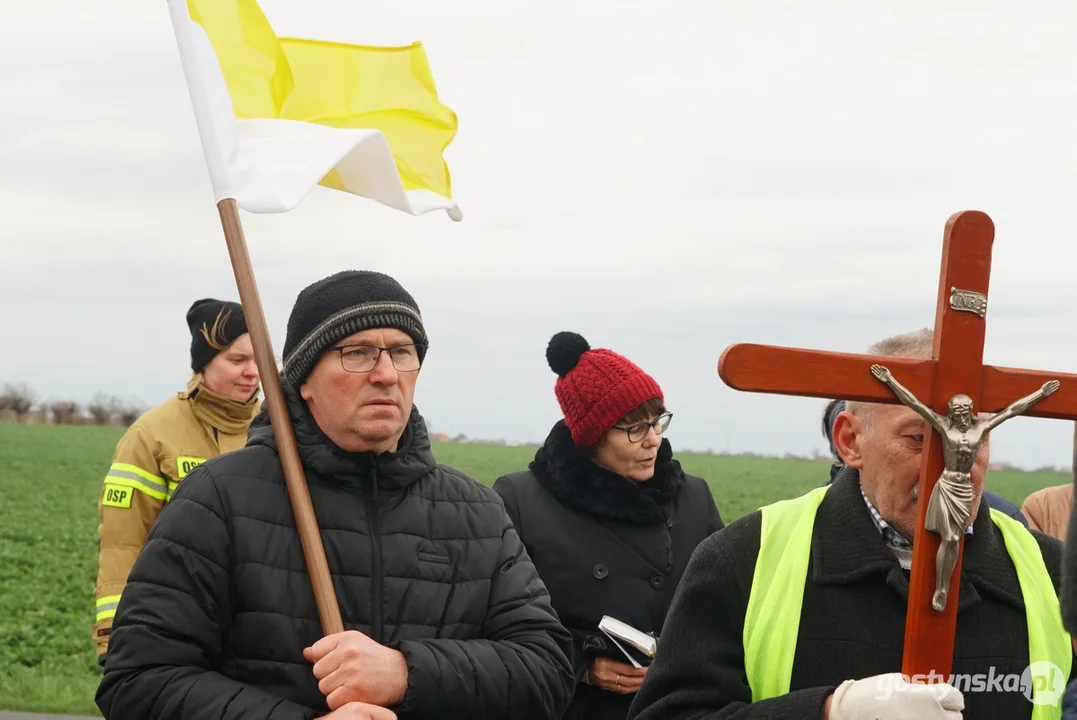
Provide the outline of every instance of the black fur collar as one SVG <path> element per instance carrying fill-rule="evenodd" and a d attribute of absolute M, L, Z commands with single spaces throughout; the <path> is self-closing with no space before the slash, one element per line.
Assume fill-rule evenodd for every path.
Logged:
<path fill-rule="evenodd" d="M 529 467 L 543 487 L 563 504 L 581 512 L 624 522 L 643 525 L 664 522 L 666 518 L 663 508 L 676 494 L 684 478 L 684 474 L 678 461 L 674 460 L 669 442 L 663 439 L 657 455 L 654 477 L 645 483 L 637 483 L 598 466 L 576 446 L 563 419 L 555 425 Z"/>

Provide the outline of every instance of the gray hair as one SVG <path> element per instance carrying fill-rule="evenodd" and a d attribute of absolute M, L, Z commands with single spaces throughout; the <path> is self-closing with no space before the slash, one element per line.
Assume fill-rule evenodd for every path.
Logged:
<path fill-rule="evenodd" d="M 934 338 L 933 331 L 927 327 L 915 331 L 886 338 L 870 346 L 867 351 L 869 354 L 912 359 L 931 359 L 933 350 Z M 851 401 L 846 404 L 846 410 L 860 419 L 866 430 L 870 429 L 872 415 L 878 403 L 859 402 Z"/>

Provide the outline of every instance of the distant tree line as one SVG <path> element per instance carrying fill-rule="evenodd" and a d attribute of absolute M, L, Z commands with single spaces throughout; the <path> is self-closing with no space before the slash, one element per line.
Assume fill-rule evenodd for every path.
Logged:
<path fill-rule="evenodd" d="M 113 395 L 99 392 L 85 405 L 66 400 L 51 400 L 38 402 L 32 390 L 24 383 L 7 383 L 0 392 L 0 422 L 70 425 L 115 425 L 130 426 L 146 409 L 138 399 L 123 400 Z M 809 454 L 786 453 L 769 455 L 748 451 L 736 453 L 716 452 L 712 447 L 704 450 L 688 449 L 681 452 L 692 454 L 739 457 L 832 462 L 833 458 L 828 453 L 816 448 Z M 471 438 L 462 433 L 451 436 L 446 433 L 434 433 L 434 440 L 442 442 L 499 445 L 509 445 L 502 439 L 491 440 Z M 1068 473 L 1077 470 L 1077 456 L 1073 468 L 1047 465 L 1035 468 L 1034 472 Z M 990 469 L 1023 472 L 1028 470 L 1008 463 L 993 463 Z"/>
<path fill-rule="evenodd" d="M 123 400 L 113 395 L 99 392 L 85 405 L 72 401 L 55 399 L 38 401 L 34 392 L 25 383 L 6 383 L 0 391 L 0 421 L 23 423 L 68 425 L 115 425 L 130 426 L 146 410 L 138 399 Z"/>

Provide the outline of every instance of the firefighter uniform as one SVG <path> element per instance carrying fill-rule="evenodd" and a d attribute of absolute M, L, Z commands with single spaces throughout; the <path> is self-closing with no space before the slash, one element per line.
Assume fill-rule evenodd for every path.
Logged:
<path fill-rule="evenodd" d="M 159 513 L 187 472 L 205 460 L 244 446 L 249 425 L 261 405 L 256 396 L 245 404 L 213 392 L 202 383 L 201 374 L 195 374 L 184 391 L 147 412 L 132 424 L 119 443 L 104 481 L 98 505 L 100 515 L 98 573 L 95 589 L 96 614 L 92 629 L 98 657 L 103 658 L 116 609 L 128 575 Z"/>

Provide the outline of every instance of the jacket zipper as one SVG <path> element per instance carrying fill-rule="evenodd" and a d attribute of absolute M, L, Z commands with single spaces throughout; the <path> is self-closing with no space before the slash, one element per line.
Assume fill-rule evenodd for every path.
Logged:
<path fill-rule="evenodd" d="M 373 639 L 379 643 L 383 643 L 382 595 L 383 591 L 382 562 L 380 532 L 378 525 L 377 486 L 377 465 L 374 459 L 371 473 L 368 511 L 369 529 L 370 527 L 373 568 L 372 587 L 372 619 Z"/>

